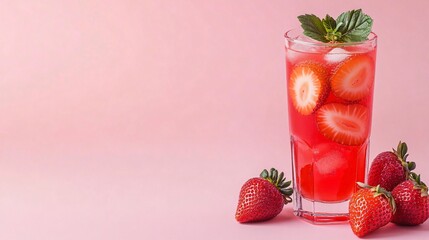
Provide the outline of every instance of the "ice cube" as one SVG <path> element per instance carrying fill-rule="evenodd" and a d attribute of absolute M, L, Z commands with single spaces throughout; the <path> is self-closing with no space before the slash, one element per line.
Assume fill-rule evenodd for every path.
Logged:
<path fill-rule="evenodd" d="M 298 42 L 296 43 L 289 43 L 291 44 L 287 47 L 290 49 L 297 52 L 310 53 L 317 53 L 321 52 L 321 49 L 324 49 L 319 46 L 311 44 L 305 44 Z"/>
<path fill-rule="evenodd" d="M 324 58 L 328 63 L 336 63 L 340 62 L 344 60 L 350 56 L 350 53 L 346 50 L 342 48 L 337 48 L 334 48 L 327 53 L 326 54 Z"/>
<path fill-rule="evenodd" d="M 324 175 L 338 174 L 339 172 L 343 172 L 347 167 L 348 163 L 341 152 L 335 150 L 331 150 L 331 151 L 318 155 L 320 156 L 315 155 L 316 160 L 315 165 L 316 170 L 319 174 Z"/>
<path fill-rule="evenodd" d="M 289 47 L 286 52 L 288 60 L 295 63 L 299 61 L 304 60 L 310 56 L 309 54 L 316 56 L 318 54 L 322 55 L 323 53 L 321 54 L 321 48 L 316 46 L 302 44 L 292 43 Z"/>

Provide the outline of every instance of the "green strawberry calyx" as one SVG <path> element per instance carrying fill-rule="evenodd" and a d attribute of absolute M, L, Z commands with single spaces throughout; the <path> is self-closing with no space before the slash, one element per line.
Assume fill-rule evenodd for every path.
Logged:
<path fill-rule="evenodd" d="M 262 172 L 261 171 L 260 177 L 268 181 L 274 185 L 280 192 L 282 195 L 284 200 L 284 204 L 288 204 L 288 203 L 292 202 L 291 194 L 292 196 L 293 192 L 293 190 L 294 189 L 290 188 L 291 182 L 292 181 L 287 181 L 284 177 L 284 173 L 282 172 L 279 173 L 275 168 L 271 168 L 269 173 L 265 168 Z"/>
<path fill-rule="evenodd" d="M 414 185 L 414 189 L 420 190 L 421 192 L 421 197 L 427 197 L 429 195 L 428 193 L 428 189 L 427 185 L 423 182 L 421 181 L 420 174 L 417 174 L 413 172 L 411 173 L 410 174 L 410 179 L 413 183 Z"/>
<path fill-rule="evenodd" d="M 416 167 L 416 166 L 415 162 L 409 161 L 407 161 L 408 155 L 409 157 L 408 151 L 408 147 L 406 143 L 400 141 L 397 147 L 397 149 L 393 149 L 393 153 L 397 156 L 398 159 L 401 163 L 404 169 L 406 176 L 407 179 L 410 179 L 411 173 Z"/>
<path fill-rule="evenodd" d="M 374 193 L 374 197 L 382 196 L 383 197 L 387 199 L 392 209 L 392 212 L 395 213 L 396 211 L 396 204 L 392 195 L 391 192 L 390 192 L 383 188 L 378 185 L 374 187 L 366 184 L 365 183 L 357 182 L 357 183 L 360 188 L 367 189 Z"/>

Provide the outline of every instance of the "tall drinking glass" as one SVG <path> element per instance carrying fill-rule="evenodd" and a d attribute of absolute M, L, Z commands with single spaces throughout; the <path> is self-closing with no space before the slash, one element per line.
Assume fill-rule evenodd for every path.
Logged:
<path fill-rule="evenodd" d="M 366 41 L 350 43 L 321 43 L 303 36 L 302 31 L 296 30 L 291 30 L 285 33 L 286 65 L 286 74 L 288 102 L 289 124 L 291 146 L 294 190 L 294 214 L 315 223 L 328 223 L 348 220 L 348 201 L 357 189 L 356 181 L 366 182 L 368 166 L 369 144 L 371 128 L 377 37 L 373 32 Z"/>

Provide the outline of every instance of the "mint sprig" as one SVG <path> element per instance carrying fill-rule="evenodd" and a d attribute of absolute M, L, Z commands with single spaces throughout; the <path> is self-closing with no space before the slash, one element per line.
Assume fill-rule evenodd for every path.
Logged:
<path fill-rule="evenodd" d="M 371 31 L 373 21 L 371 17 L 363 13 L 361 9 L 343 12 L 336 20 L 327 14 L 325 18 L 321 19 L 313 14 L 307 14 L 298 16 L 298 18 L 304 31 L 303 34 L 315 40 L 327 43 L 328 42 L 358 42 L 366 40 Z"/>

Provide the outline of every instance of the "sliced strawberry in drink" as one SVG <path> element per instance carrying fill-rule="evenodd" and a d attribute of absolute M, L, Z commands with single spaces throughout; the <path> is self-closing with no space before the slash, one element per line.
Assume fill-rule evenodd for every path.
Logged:
<path fill-rule="evenodd" d="M 372 58 L 366 55 L 358 55 L 351 58 L 340 65 L 334 73 L 331 79 L 331 90 L 336 96 L 348 101 L 354 101 L 359 100 L 368 95 L 371 91 L 374 79 L 374 66 Z"/>
<path fill-rule="evenodd" d="M 326 70 L 320 64 L 307 62 L 302 64 L 297 65 L 292 71 L 289 81 L 289 92 L 292 102 L 294 106 L 298 112 L 304 115 L 308 115 L 314 112 L 320 105 L 323 100 L 326 96 L 328 87 Z"/>
<path fill-rule="evenodd" d="M 367 139 L 369 132 L 369 114 L 367 108 L 359 104 L 346 105 L 337 103 L 331 103 L 322 106 L 317 112 L 316 120 L 319 131 L 327 138 L 335 142 L 345 145 L 360 145 Z"/>

